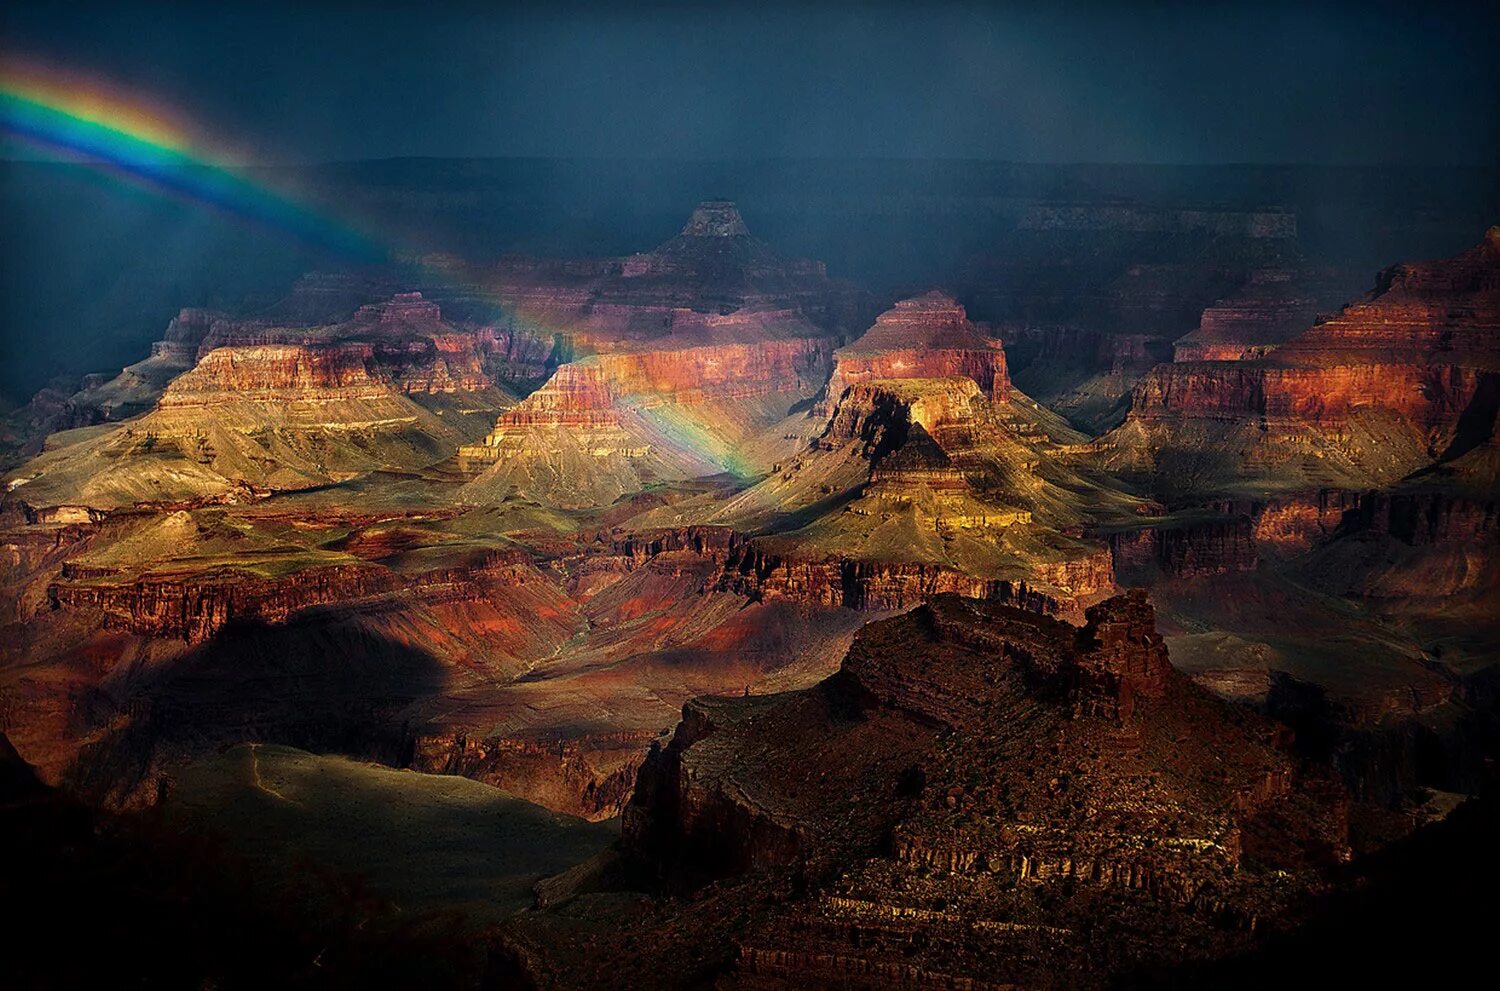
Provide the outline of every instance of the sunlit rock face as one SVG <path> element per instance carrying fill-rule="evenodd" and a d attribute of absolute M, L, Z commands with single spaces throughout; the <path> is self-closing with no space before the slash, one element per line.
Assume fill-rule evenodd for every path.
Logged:
<path fill-rule="evenodd" d="M 936 291 L 898 303 L 883 313 L 859 339 L 835 352 L 835 366 L 821 408 L 828 413 L 851 384 L 871 379 L 940 378 L 963 376 L 972 379 L 992 400 L 1005 401 L 1009 387 L 1003 347 L 970 322 L 963 307 L 951 297 Z"/>
<path fill-rule="evenodd" d="M 521 492 L 571 506 L 603 504 L 638 490 L 653 479 L 680 479 L 720 473 L 739 464 L 735 447 L 782 418 L 822 386 L 831 363 L 832 341 L 826 336 L 662 349 L 618 351 L 596 355 L 560 366 L 543 386 L 500 417 L 482 442 L 461 447 L 458 457 L 466 467 L 493 465 L 467 489 L 472 499 L 491 500 Z M 573 483 L 559 477 L 541 487 L 540 478 L 558 475 L 552 466 L 558 452 L 577 452 Z"/>
<path fill-rule="evenodd" d="M 496 499 L 520 491 L 579 507 L 633 492 L 652 481 L 737 470 L 754 459 L 740 454 L 741 445 L 785 417 L 827 383 L 843 309 L 859 306 L 860 295 L 828 279 L 820 263 L 783 259 L 750 234 L 734 203 L 710 200 L 698 207 L 679 234 L 650 252 L 588 266 L 509 266 L 502 294 L 519 294 L 522 309 L 543 313 L 566 337 L 577 360 L 561 366 L 541 389 L 498 420 L 487 439 L 459 451 L 466 466 L 489 466 L 468 490 L 473 499 Z M 582 457 L 583 474 L 595 481 L 569 486 L 546 461 L 549 448 Z"/>
<path fill-rule="evenodd" d="M 649 517 L 665 525 L 722 524 L 760 533 L 739 555 L 746 586 L 757 594 L 796 597 L 868 608 L 897 608 L 939 591 L 956 591 L 1071 616 L 1114 588 L 1107 546 L 1079 538 L 1091 512 L 1109 512 L 1120 494 L 1102 491 L 1094 481 L 1074 478 L 1060 457 L 1061 441 L 1080 439 L 1007 384 L 1004 350 L 975 327 L 953 298 L 933 293 L 897 304 L 855 343 L 836 352 L 831 385 L 811 408 L 778 426 L 792 438 L 761 481 L 721 505 L 692 506 L 685 512 L 662 509 Z"/>
<path fill-rule="evenodd" d="M 1237 360 L 1264 356 L 1271 349 L 1302 333 L 1320 319 L 1320 315 L 1336 310 L 1349 294 L 1343 291 L 1351 277 L 1335 270 L 1301 270 L 1290 268 L 1256 269 L 1241 290 L 1204 308 L 1198 328 L 1175 342 L 1173 360 L 1181 362 Z"/>
<path fill-rule="evenodd" d="M 1500 229 L 1492 228 L 1481 245 L 1451 259 L 1394 266 L 1381 274 L 1374 291 L 1256 360 L 1181 362 L 1160 366 L 1134 390 L 1128 422 L 1100 442 L 1115 462 L 1147 465 L 1196 460 L 1201 483 L 1226 485 L 1259 478 L 1301 487 L 1385 485 L 1429 466 L 1467 460 L 1463 470 L 1486 472 L 1477 462 L 1492 460 L 1495 417 L 1500 407 Z"/>
<path fill-rule="evenodd" d="M 374 356 L 374 346 L 366 343 L 342 343 L 323 347 L 288 344 L 225 346 L 208 351 L 193 369 L 174 381 L 164 393 L 158 408 L 167 409 L 207 405 L 223 393 L 314 401 L 343 398 L 368 398 L 388 395 L 388 384 L 371 374 L 370 363 Z"/>
<path fill-rule="evenodd" d="M 387 468 L 415 470 L 445 459 L 460 444 L 475 437 L 475 411 L 484 424 L 511 401 L 488 372 L 506 361 L 494 328 L 445 322 L 437 305 L 413 292 L 359 308 L 347 321 L 317 326 L 283 326 L 261 319 L 239 320 L 201 311 L 182 311 L 150 358 L 96 389 L 99 395 L 124 396 L 151 404 L 143 416 L 43 454 L 13 474 L 30 505 L 114 508 L 139 502 L 185 504 L 248 498 L 320 485 Z M 458 415 L 442 416 L 444 406 Z"/>

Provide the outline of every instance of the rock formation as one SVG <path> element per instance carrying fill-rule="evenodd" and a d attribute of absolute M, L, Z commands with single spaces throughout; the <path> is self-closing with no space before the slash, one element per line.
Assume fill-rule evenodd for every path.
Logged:
<path fill-rule="evenodd" d="M 727 501 L 692 503 L 652 511 L 637 522 L 669 527 L 714 524 L 762 534 L 754 541 L 759 558 L 803 575 L 792 584 L 815 590 L 860 575 L 927 575 L 912 586 L 909 578 L 872 598 L 862 577 L 856 594 L 839 594 L 835 601 L 911 604 L 914 591 L 960 591 L 1077 615 L 1085 604 L 1112 588 L 1107 547 L 1080 539 L 1084 523 L 1125 510 L 1130 500 L 1095 476 L 1081 477 L 1063 462 L 1064 447 L 1082 439 L 1053 416 L 1009 387 L 1003 348 L 980 332 L 950 297 L 932 293 L 899 303 L 880 317 L 861 339 L 837 351 L 829 386 L 806 414 L 790 417 L 775 429 L 781 436 L 768 477 Z"/>
<path fill-rule="evenodd" d="M 733 944 L 732 987 L 840 987 L 855 979 L 879 987 L 1093 986 L 1171 955 L 1215 958 L 1242 950 L 1323 867 L 1347 856 L 1343 805 L 1324 785 L 1301 779 L 1274 724 L 1216 701 L 1171 668 L 1145 598 L 1136 593 L 1094 606 L 1081 630 L 1017 610 L 948 597 L 862 630 L 838 674 L 812 689 L 768 698 L 694 700 L 674 736 L 642 769 L 625 821 L 625 845 L 681 884 L 722 877 L 719 899 L 695 910 L 711 915 L 722 908 Z M 672 925 L 650 943 L 670 960 Z M 630 967 L 640 955 L 606 943 Z M 790 876 L 785 890 L 756 879 Z"/>
<path fill-rule="evenodd" d="M 488 413 L 508 402 L 483 369 L 495 335 L 483 328 L 460 328 L 444 323 L 436 305 L 413 293 L 361 308 L 350 320 L 329 326 L 289 328 L 253 321 L 232 321 L 191 310 L 178 316 L 150 362 L 175 374 L 152 399 L 151 411 L 116 427 L 73 438 L 15 472 L 9 483 L 32 506 L 76 505 L 106 509 L 138 503 L 178 504 L 253 497 L 276 491 L 313 487 L 381 468 L 416 469 L 442 460 L 465 439 L 467 409 L 446 420 L 438 415 L 454 399 Z M 133 366 L 99 392 L 122 390 L 142 374 Z"/>
<path fill-rule="evenodd" d="M 679 234 L 650 251 L 621 258 L 559 261 L 513 258 L 483 276 L 490 292 L 516 312 L 543 326 L 564 329 L 579 351 L 608 352 L 657 341 L 668 348 L 717 343 L 752 342 L 774 337 L 807 336 L 809 324 L 830 335 L 864 326 L 870 314 L 867 295 L 847 284 L 829 278 L 821 262 L 782 258 L 771 247 L 751 235 L 735 204 L 727 201 L 706 201 L 697 207 Z"/>
<path fill-rule="evenodd" d="M 1009 386 L 1003 347 L 970 322 L 963 307 L 951 297 L 936 291 L 901 301 L 880 315 L 875 322 L 858 340 L 838 350 L 822 408 L 826 416 L 850 384 L 871 379 L 969 377 L 993 400 L 1000 403 L 1007 399 Z"/>
<path fill-rule="evenodd" d="M 1350 277 L 1338 271 L 1273 268 L 1253 271 L 1245 287 L 1204 309 L 1198 328 L 1175 342 L 1173 360 L 1181 362 L 1237 360 L 1247 357 L 1261 357 L 1314 324 L 1322 314 L 1335 310 L 1349 295 L 1345 290 Z"/>
<path fill-rule="evenodd" d="M 859 296 L 829 280 L 818 263 L 782 260 L 752 236 L 732 203 L 711 200 L 699 206 L 681 233 L 652 252 L 597 266 L 510 269 L 499 293 L 521 311 L 562 329 L 577 360 L 556 370 L 551 380 L 512 411 L 501 416 L 484 442 L 463 448 L 459 456 L 468 465 L 485 470 L 467 489 L 470 500 L 493 503 L 515 495 L 568 509 L 605 505 L 652 482 L 764 466 L 739 448 L 826 384 L 831 367 L 835 330 L 846 311 L 857 312 Z M 550 452 L 564 452 L 573 482 L 562 481 Z"/>
<path fill-rule="evenodd" d="M 1179 498 L 1188 487 L 1200 493 L 1388 485 L 1426 468 L 1469 465 L 1480 485 L 1493 481 L 1493 443 L 1500 371 L 1500 228 L 1492 228 L 1483 244 L 1450 260 L 1396 266 L 1382 273 L 1373 292 L 1256 360 L 1181 362 L 1160 366 L 1134 390 L 1128 422 L 1099 442 L 1109 463 L 1154 477 L 1165 494 Z"/>

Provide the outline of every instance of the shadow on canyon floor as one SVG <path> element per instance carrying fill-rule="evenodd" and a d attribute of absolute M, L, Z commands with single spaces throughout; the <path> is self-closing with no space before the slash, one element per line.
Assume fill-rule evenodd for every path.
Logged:
<path fill-rule="evenodd" d="M 266 988 L 442 987 L 523 989 L 531 985 L 521 966 L 487 930 L 478 932 L 459 914 L 403 912 L 393 901 L 373 895 L 359 878 L 308 864 L 269 885 L 263 872 L 215 836 L 153 816 L 121 816 L 94 810 L 41 784 L 0 735 L 0 852 L 0 898 L 18 910 L 5 930 L 5 985 L 40 989 L 122 985 L 165 988 Z"/>
<path fill-rule="evenodd" d="M 403 715 L 408 706 L 442 692 L 449 672 L 440 660 L 421 646 L 400 642 L 362 623 L 360 613 L 316 608 L 280 626 L 258 621 L 235 623 L 182 657 L 97 689 L 80 707 L 83 730 L 98 737 L 82 748 L 67 785 L 89 800 L 110 805 L 134 804 L 131 796 L 147 798 L 153 788 L 161 798 L 170 768 L 237 742 L 276 743 L 321 753 L 334 753 L 400 766 L 410 761 L 413 737 Z"/>

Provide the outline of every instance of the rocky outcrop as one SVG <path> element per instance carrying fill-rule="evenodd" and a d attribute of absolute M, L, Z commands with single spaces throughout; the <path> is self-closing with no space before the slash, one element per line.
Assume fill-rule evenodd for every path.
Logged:
<path fill-rule="evenodd" d="M 1175 363 L 1159 367 L 1132 392 L 1130 418 L 1144 422 L 1162 422 L 1184 417 L 1232 422 L 1250 420 L 1265 423 L 1267 428 L 1293 431 L 1302 424 L 1332 433 L 1346 426 L 1354 415 L 1373 408 L 1388 412 L 1411 424 L 1435 446 L 1452 430 L 1489 372 L 1476 368 L 1428 364 L 1415 355 L 1413 362 L 1348 363 L 1323 367 L 1311 365 L 1288 366 L 1277 363 L 1227 362 Z"/>
<path fill-rule="evenodd" d="M 1108 541 L 1117 578 L 1127 584 L 1149 584 L 1158 577 L 1186 578 L 1255 570 L 1265 550 L 1287 558 L 1340 539 L 1388 538 L 1410 547 L 1470 548 L 1479 553 L 1495 546 L 1500 537 L 1496 500 L 1454 495 L 1430 489 L 1355 492 L 1330 490 L 1265 499 L 1222 500 L 1163 522 L 1137 528 L 1103 530 L 1098 535 Z"/>
<path fill-rule="evenodd" d="M 1275 725 L 1211 698 L 1172 668 L 1145 597 L 1136 592 L 1094 606 L 1081 629 L 997 605 L 940 597 L 905 616 L 870 625 L 859 634 L 839 673 L 814 689 L 767 698 L 706 698 L 689 703 L 672 741 L 648 756 L 624 820 L 625 847 L 680 883 L 719 877 L 719 892 L 744 890 L 758 908 L 738 941 L 742 977 L 790 975 L 784 964 L 802 965 L 801 977 L 820 987 L 861 974 L 897 986 L 1044 986 L 1065 972 L 1071 986 L 1102 984 L 1108 972 L 1148 960 L 1153 942 L 1175 940 L 1211 918 L 1217 927 L 1196 952 L 1211 957 L 1247 946 L 1257 923 L 1316 880 L 1309 867 L 1346 858 L 1344 807 L 1330 786 L 1300 780 Z M 792 876 L 790 893 L 760 906 L 755 878 Z M 1086 924 L 1090 954 L 1072 952 Z M 901 939 L 916 922 L 929 939 Z M 1130 893 L 1119 901 L 1095 893 Z"/>
<path fill-rule="evenodd" d="M 984 335 L 968 318 L 963 306 L 948 295 L 935 291 L 900 302 L 880 315 L 874 324 L 857 340 L 834 353 L 835 365 L 819 410 L 827 416 L 850 385 L 874 379 L 932 378 L 969 377 L 991 399 L 1002 402 L 1008 398 L 1009 384 L 1004 350 L 1000 343 Z"/>
<path fill-rule="evenodd" d="M 1110 533 L 1108 537 L 1116 578 L 1124 584 L 1147 584 L 1158 575 L 1180 578 L 1254 570 L 1258 563 L 1254 525 L 1248 515 L 1197 521 Z"/>
<path fill-rule="evenodd" d="M 1147 465 L 1172 486 L 1170 475 L 1209 475 L 1225 489 L 1266 478 L 1294 486 L 1309 481 L 1336 482 L 1350 488 L 1388 484 L 1416 471 L 1453 461 L 1492 442 L 1500 383 L 1500 230 L 1495 228 L 1478 248 L 1444 261 L 1397 266 L 1381 274 L 1374 292 L 1258 359 L 1229 362 L 1179 362 L 1159 367 L 1133 391 L 1128 421 L 1099 443 L 1108 460 L 1119 465 Z"/>
<path fill-rule="evenodd" d="M 267 579 L 232 571 L 183 578 L 149 577 L 122 584 L 93 580 L 55 582 L 48 590 L 54 608 L 85 609 L 103 613 L 107 625 L 139 634 L 179 638 L 190 643 L 206 639 L 236 618 L 258 618 L 281 623 L 296 609 L 388 591 L 396 586 L 387 572 L 359 567 L 339 567 L 298 572 L 284 580 Z"/>
<path fill-rule="evenodd" d="M 225 393 L 267 401 L 282 398 L 304 401 L 386 398 L 390 393 L 389 384 L 372 374 L 369 366 L 374 355 L 373 345 L 362 343 L 345 343 L 320 347 L 300 345 L 266 345 L 217 348 L 207 353 L 192 370 L 179 377 L 163 395 L 158 407 L 165 409 L 181 409 L 216 404 Z"/>
<path fill-rule="evenodd" d="M 498 418 L 482 442 L 464 446 L 458 452 L 461 465 L 484 471 L 465 490 L 475 502 L 497 502 L 515 494 L 571 509 L 606 504 L 641 489 L 651 480 L 715 474 L 734 462 L 736 445 L 777 420 L 821 385 L 828 373 L 832 341 L 815 337 L 644 350 L 623 350 L 591 356 L 559 366 L 547 383 Z M 736 321 L 733 315 L 709 321 Z"/>
<path fill-rule="evenodd" d="M 907 609 L 937 594 L 953 594 L 1008 603 L 1040 612 L 1059 612 L 1064 606 L 1057 599 L 1022 582 L 971 575 L 950 567 L 899 561 L 807 559 L 764 551 L 748 544 L 726 561 L 722 582 L 725 588 L 759 599 L 783 599 L 874 611 Z"/>
<path fill-rule="evenodd" d="M 264 318 L 237 320 L 222 318 L 193 322 L 194 335 L 184 336 L 182 346 L 196 339 L 196 358 L 199 362 L 218 349 L 246 350 L 269 347 L 297 347 L 316 350 L 362 348 L 369 374 L 406 394 L 437 394 L 475 392 L 490 388 L 497 380 L 522 381 L 535 378 L 545 369 L 553 344 L 519 330 L 501 330 L 491 325 L 457 325 L 445 320 L 439 305 L 417 292 L 397 293 L 384 302 L 361 305 L 350 318 L 330 325 L 284 326 Z"/>
<path fill-rule="evenodd" d="M 1388 492 L 1369 493 L 1358 499 L 1356 506 L 1340 515 L 1340 528 L 1347 533 L 1372 532 L 1391 536 L 1409 545 L 1483 546 L 1495 544 L 1500 538 L 1500 501 L 1456 496 L 1437 491 Z"/>
<path fill-rule="evenodd" d="M 831 450 L 856 441 L 861 442 L 863 454 L 876 463 L 906 443 L 910 429 L 918 428 L 940 445 L 959 429 L 969 426 L 976 420 L 975 407 L 982 398 L 978 385 L 969 377 L 953 377 L 944 379 L 887 379 L 863 381 L 845 388 L 818 443 L 821 447 Z"/>
<path fill-rule="evenodd" d="M 827 379 L 831 365 L 832 343 L 827 337 L 782 339 L 749 344 L 729 344 L 672 349 L 603 354 L 594 359 L 614 393 L 648 405 L 693 405 L 712 400 L 744 399 L 779 393 L 802 395 L 815 390 Z"/>
<path fill-rule="evenodd" d="M 535 426 L 618 427 L 620 418 L 615 406 L 616 392 L 597 361 L 568 363 L 559 367 L 544 385 L 497 419 L 495 430 L 485 439 L 484 446 L 494 448 L 500 446 L 509 430 Z M 481 457 L 482 453 L 466 451 L 467 456 Z"/>
<path fill-rule="evenodd" d="M 478 504 L 497 503 L 516 495 L 563 508 L 582 508 L 609 504 L 624 495 L 638 491 L 665 462 L 655 451 L 657 438 L 644 431 L 636 413 L 624 406 L 596 359 L 561 365 L 543 386 L 497 419 L 492 430 L 478 443 L 459 447 L 458 462 L 465 469 L 480 472 L 463 488 L 464 500 Z"/>
<path fill-rule="evenodd" d="M 653 730 L 551 738 L 472 737 L 464 733 L 437 735 L 419 734 L 413 744 L 410 767 L 423 772 L 460 775 L 520 794 L 550 809 L 594 820 L 613 818 L 622 812 L 634 789 L 638 768 L 657 733 Z"/>
<path fill-rule="evenodd" d="M 186 505 L 259 498 L 274 492 L 313 487 L 381 468 L 417 469 L 445 459 L 507 400 L 483 370 L 487 350 L 496 339 L 488 330 L 462 330 L 442 322 L 436 305 L 413 293 L 362 308 L 351 321 L 327 327 L 279 328 L 260 323 L 232 323 L 195 314 L 174 323 L 175 346 L 187 347 L 208 322 L 195 364 L 163 387 L 150 412 L 109 431 L 90 434 L 76 443 L 62 444 L 21 468 L 10 483 L 25 486 L 27 501 L 36 506 L 76 505 L 104 509 L 140 503 Z M 425 406 L 408 397 L 427 396 Z"/>
<path fill-rule="evenodd" d="M 947 567 L 906 562 L 821 559 L 765 549 L 751 537 L 723 526 L 697 526 L 685 528 L 644 532 L 615 540 L 612 553 L 636 568 L 660 554 L 687 551 L 713 561 L 718 566 L 711 581 L 716 587 L 762 601 L 786 600 L 867 611 L 888 611 L 909 608 L 934 595 L 949 593 L 1013 604 L 1017 607 L 1052 614 L 1065 608 L 1056 598 L 1022 582 L 981 578 Z M 1101 586 L 1090 586 L 1083 596 L 1110 584 L 1107 576 Z M 1038 582 L 1060 576 L 1038 574 Z"/>
<path fill-rule="evenodd" d="M 63 566 L 61 580 L 50 585 L 46 593 L 53 608 L 101 612 L 107 627 L 147 636 L 174 638 L 190 643 L 205 641 L 233 622 L 284 623 L 295 613 L 313 606 L 348 603 L 403 590 L 426 596 L 479 596 L 481 583 L 522 582 L 529 567 L 516 554 L 492 554 L 471 566 L 427 572 L 408 579 L 373 565 L 342 565 L 307 568 L 274 578 L 228 567 L 187 575 L 151 574 L 135 577 Z"/>
<path fill-rule="evenodd" d="M 1348 275 L 1330 270 L 1309 271 L 1283 268 L 1257 269 L 1239 291 L 1214 303 L 1203 311 L 1198 328 L 1175 342 L 1173 360 L 1181 362 L 1236 360 L 1261 357 L 1314 324 L 1322 314 L 1336 309 L 1347 297 Z"/>

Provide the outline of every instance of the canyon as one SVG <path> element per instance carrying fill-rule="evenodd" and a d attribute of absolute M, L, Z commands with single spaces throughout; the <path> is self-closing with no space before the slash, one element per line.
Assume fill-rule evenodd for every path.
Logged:
<path fill-rule="evenodd" d="M 492 787 L 580 844 L 575 864 L 541 857 L 494 931 L 508 966 L 551 986 L 896 987 L 1092 987 L 1236 959 L 1307 919 L 1345 869 L 1488 787 L 1495 742 L 1500 360 L 1500 227 L 1461 255 L 1385 267 L 1371 292 L 1348 303 L 1349 268 L 1307 256 L 1292 212 L 1258 209 L 1010 203 L 1004 256 L 970 258 L 951 278 L 876 294 L 758 240 L 733 202 L 709 199 L 655 249 L 604 257 L 407 258 L 373 270 L 309 273 L 262 309 L 181 309 L 141 363 L 44 392 L 8 417 L 0 545 L 0 737 L 34 787 L 105 817 L 195 813 L 268 780 L 315 791 L 300 775 L 315 762 L 349 789 L 458 778 L 474 804 Z"/>

